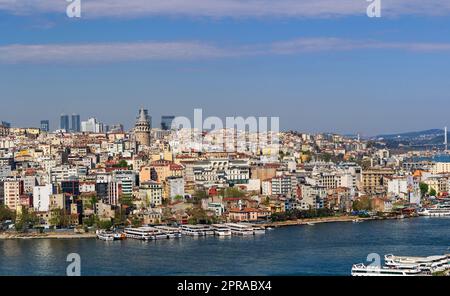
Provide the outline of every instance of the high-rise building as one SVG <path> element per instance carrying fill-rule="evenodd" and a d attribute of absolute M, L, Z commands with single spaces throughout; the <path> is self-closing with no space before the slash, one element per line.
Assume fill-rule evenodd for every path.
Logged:
<path fill-rule="evenodd" d="M 102 133 L 104 132 L 104 127 L 103 123 L 98 122 L 96 118 L 90 118 L 89 120 L 81 122 L 81 131 L 83 132 Z"/>
<path fill-rule="evenodd" d="M 49 132 L 50 130 L 49 120 L 41 120 L 40 125 L 40 130 L 44 132 Z"/>
<path fill-rule="evenodd" d="M 164 130 L 170 130 L 172 126 L 172 123 L 175 118 L 175 116 L 162 116 L 161 119 L 161 129 Z"/>
<path fill-rule="evenodd" d="M 7 136 L 9 133 L 9 128 L 5 126 L 2 124 L 0 124 L 0 137 Z"/>
<path fill-rule="evenodd" d="M 121 124 L 114 124 L 110 126 L 109 131 L 109 132 L 114 133 L 114 132 L 119 133 L 123 132 L 124 130 L 124 126 Z"/>
<path fill-rule="evenodd" d="M 7 128 L 11 128 L 11 123 L 4 121 L 3 122 L 2 120 L 1 125 Z"/>
<path fill-rule="evenodd" d="M 23 181 L 19 180 L 8 180 L 4 182 L 4 203 L 8 208 L 12 210 L 16 210 L 20 202 L 20 197 L 23 193 L 24 188 L 23 185 Z"/>
<path fill-rule="evenodd" d="M 76 114 L 72 114 L 71 119 L 71 131 L 76 132 L 80 132 L 81 130 L 81 126 L 80 115 Z"/>
<path fill-rule="evenodd" d="M 69 116 L 65 114 L 62 114 L 60 118 L 60 129 L 63 130 L 68 131 L 70 130 L 69 121 Z"/>
<path fill-rule="evenodd" d="M 150 132 L 151 128 L 150 119 L 148 114 L 148 110 L 141 108 L 135 125 L 134 132 L 135 139 L 137 144 L 145 146 L 149 146 L 150 144 Z"/>

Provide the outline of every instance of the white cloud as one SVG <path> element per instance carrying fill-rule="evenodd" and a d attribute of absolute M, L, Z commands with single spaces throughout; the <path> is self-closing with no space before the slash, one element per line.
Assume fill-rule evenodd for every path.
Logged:
<path fill-rule="evenodd" d="M 89 18 L 94 17 L 126 17 L 130 18 L 152 16 L 178 16 L 224 18 L 224 17 L 237 18 L 262 17 L 304 17 L 308 18 L 338 16 L 365 16 L 367 7 L 369 3 L 365 0 L 81 0 L 83 17 Z M 384 16 L 415 15 L 450 15 L 450 0 L 382 0 L 382 12 Z M 15 14 L 58 13 L 64 14 L 67 1 L 61 0 L 0 0 L 0 9 Z"/>
<path fill-rule="evenodd" d="M 432 53 L 435 52 L 450 52 L 450 43 L 431 43 L 409 42 L 388 42 L 372 40 L 354 40 L 335 38 L 301 38 L 299 39 L 273 43 L 270 48 L 270 52 L 274 54 L 294 54 L 312 52 L 335 51 L 366 50 L 400 50 L 414 52 Z"/>
<path fill-rule="evenodd" d="M 117 62 L 130 61 L 155 60 L 181 60 L 221 58 L 235 56 L 231 51 L 227 51 L 211 45 L 194 42 L 141 42 L 139 43 L 81 44 L 67 45 L 63 44 L 35 45 L 22 45 L 18 44 L 14 45 L 0 46 L 0 63 L 78 63 L 82 62 L 87 63 Z"/>
<path fill-rule="evenodd" d="M 83 63 L 108 63 L 142 61 L 163 60 L 191 60 L 216 59 L 261 56 L 294 55 L 321 52 L 337 52 L 357 50 L 372 50 L 405 51 L 427 53 L 434 53 L 439 52 L 450 53 L 450 43 L 412 43 L 386 42 L 370 40 L 349 40 L 337 38 L 300 38 L 298 39 L 264 44 L 226 47 L 200 42 L 148 42 L 126 43 L 78 44 L 12 45 L 0 46 L 0 63 L 6 64 L 27 63 L 60 63 L 64 64 Z"/>

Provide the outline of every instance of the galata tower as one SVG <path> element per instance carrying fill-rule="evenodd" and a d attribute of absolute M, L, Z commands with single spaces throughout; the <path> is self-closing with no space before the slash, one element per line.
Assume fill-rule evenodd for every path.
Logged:
<path fill-rule="evenodd" d="M 150 144 L 150 132 L 151 128 L 149 119 L 148 110 L 141 108 L 139 111 L 139 115 L 136 122 L 135 126 L 134 131 L 135 140 L 137 144 L 142 145 L 149 146 Z"/>

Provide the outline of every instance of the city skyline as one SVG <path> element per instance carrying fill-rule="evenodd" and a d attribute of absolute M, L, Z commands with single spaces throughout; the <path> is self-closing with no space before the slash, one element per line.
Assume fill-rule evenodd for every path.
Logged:
<path fill-rule="evenodd" d="M 82 2 L 82 16 L 78 19 L 67 18 L 65 1 L 27 1 L 25 5 L 17 5 L 14 1 L 4 0 L 0 4 L 0 34 L 0 78 L 2 82 L 0 102 L 8 104 L 8 108 L 0 108 L 0 119 L 22 126 L 38 126 L 41 119 L 49 119 L 54 129 L 60 112 L 81 114 L 83 118 L 96 117 L 104 123 L 122 122 L 128 129 L 133 126 L 135 109 L 147 106 L 155 119 L 167 114 L 190 117 L 195 108 L 202 108 L 208 116 L 279 116 L 282 130 L 313 132 L 357 133 L 370 135 L 436 128 L 446 125 L 446 110 L 450 107 L 449 88 L 446 78 L 450 75 L 450 8 L 447 2 L 439 0 L 429 1 L 383 1 L 382 18 L 370 18 L 366 15 L 367 1 L 347 0 L 338 5 L 328 0 L 319 0 L 310 6 L 307 1 L 278 1 L 274 8 L 269 2 L 218 0 L 212 4 L 205 0 L 200 3 L 177 1 L 162 6 L 158 1 L 120 1 L 109 7 L 105 1 Z M 424 106 L 438 106 L 429 115 L 424 111 Z"/>
<path fill-rule="evenodd" d="M 122 121 L 104 121 L 102 116 L 85 115 L 87 116 L 76 113 L 70 114 L 63 113 L 52 116 L 52 117 L 48 116 L 39 120 L 37 123 L 26 125 L 21 125 L 17 122 L 4 120 L 5 119 L 0 118 L 0 123 L 6 123 L 12 127 L 23 128 L 40 128 L 43 122 L 48 122 L 49 130 L 51 132 L 60 130 L 64 130 L 61 120 L 63 116 L 68 116 L 68 129 L 65 129 L 70 132 L 78 132 L 83 131 L 83 123 L 93 119 L 98 120 L 98 123 L 106 127 L 119 125 L 123 125 L 124 131 L 130 131 L 134 128 L 136 119 L 135 116 L 128 120 Z M 384 132 L 368 134 L 356 129 L 352 131 L 344 132 L 337 132 L 331 129 L 325 130 L 291 129 L 280 128 L 280 132 L 286 132 L 293 131 L 302 133 L 321 134 L 332 134 L 349 135 L 365 137 L 372 137 L 386 135 L 391 135 L 415 132 L 425 132 L 431 130 L 440 130 L 444 131 L 447 126 L 430 126 L 421 128 L 405 130 L 395 130 Z M 163 122 L 168 118 L 174 119 L 178 116 L 159 113 L 163 115 L 154 116 L 149 110 L 149 120 L 152 128 L 163 129 L 162 126 Z M 80 118 L 80 129 L 74 131 L 72 119 L 73 115 Z M 186 117 L 193 122 L 193 118 L 192 114 L 181 114 L 180 117 Z M 234 117 L 231 115 L 219 117 L 224 123 L 227 116 Z M 206 116 L 214 116 L 216 115 L 206 113 Z M 244 119 L 254 116 L 249 115 L 248 117 L 243 116 Z"/>
<path fill-rule="evenodd" d="M 55 281 L 32 283 L 32 277 L 94 277 L 95 286 L 126 294 L 140 288 L 177 295 L 254 294 L 286 295 L 312 284 L 313 277 L 321 283 L 339 275 L 339 280 L 327 286 L 332 294 L 340 289 L 355 291 L 354 282 L 341 286 L 344 277 L 415 276 L 414 284 L 421 278 L 450 276 L 450 242 L 446 231 L 450 226 L 450 157 L 448 111 L 450 107 L 450 0 L 0 0 L 0 274 L 11 287 L 10 277 L 23 276 L 29 287 L 64 293 L 67 288 L 85 293 L 92 290 L 70 281 L 57 288 Z M 398 281 L 392 289 L 381 284 L 377 290 L 399 290 Z"/>

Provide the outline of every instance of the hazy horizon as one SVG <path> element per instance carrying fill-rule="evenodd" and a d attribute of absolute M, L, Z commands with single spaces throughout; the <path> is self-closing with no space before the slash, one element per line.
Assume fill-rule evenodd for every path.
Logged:
<path fill-rule="evenodd" d="M 205 116 L 278 116 L 282 130 L 295 130 L 314 133 L 328 132 L 369 136 L 441 128 L 448 125 L 450 61 L 450 4 L 444 0 L 417 1 L 382 0 L 382 18 L 369 18 L 366 14 L 367 2 L 363 0 L 344 0 L 338 3 L 328 0 L 315 0 L 313 5 L 306 0 L 252 1 L 223 0 L 205 1 L 176 0 L 165 3 L 158 1 L 82 0 L 82 18 L 66 17 L 66 2 L 58 0 L 25 1 L 0 0 L 0 104 L 0 119 L 18 126 L 39 126 L 40 120 L 49 119 L 53 130 L 58 127 L 60 113 L 79 113 L 83 121 L 93 116 L 108 124 L 122 123 L 130 130 L 141 106 L 148 108 L 154 125 L 159 127 L 161 115 L 192 116 L 195 108 L 203 108 Z"/>

